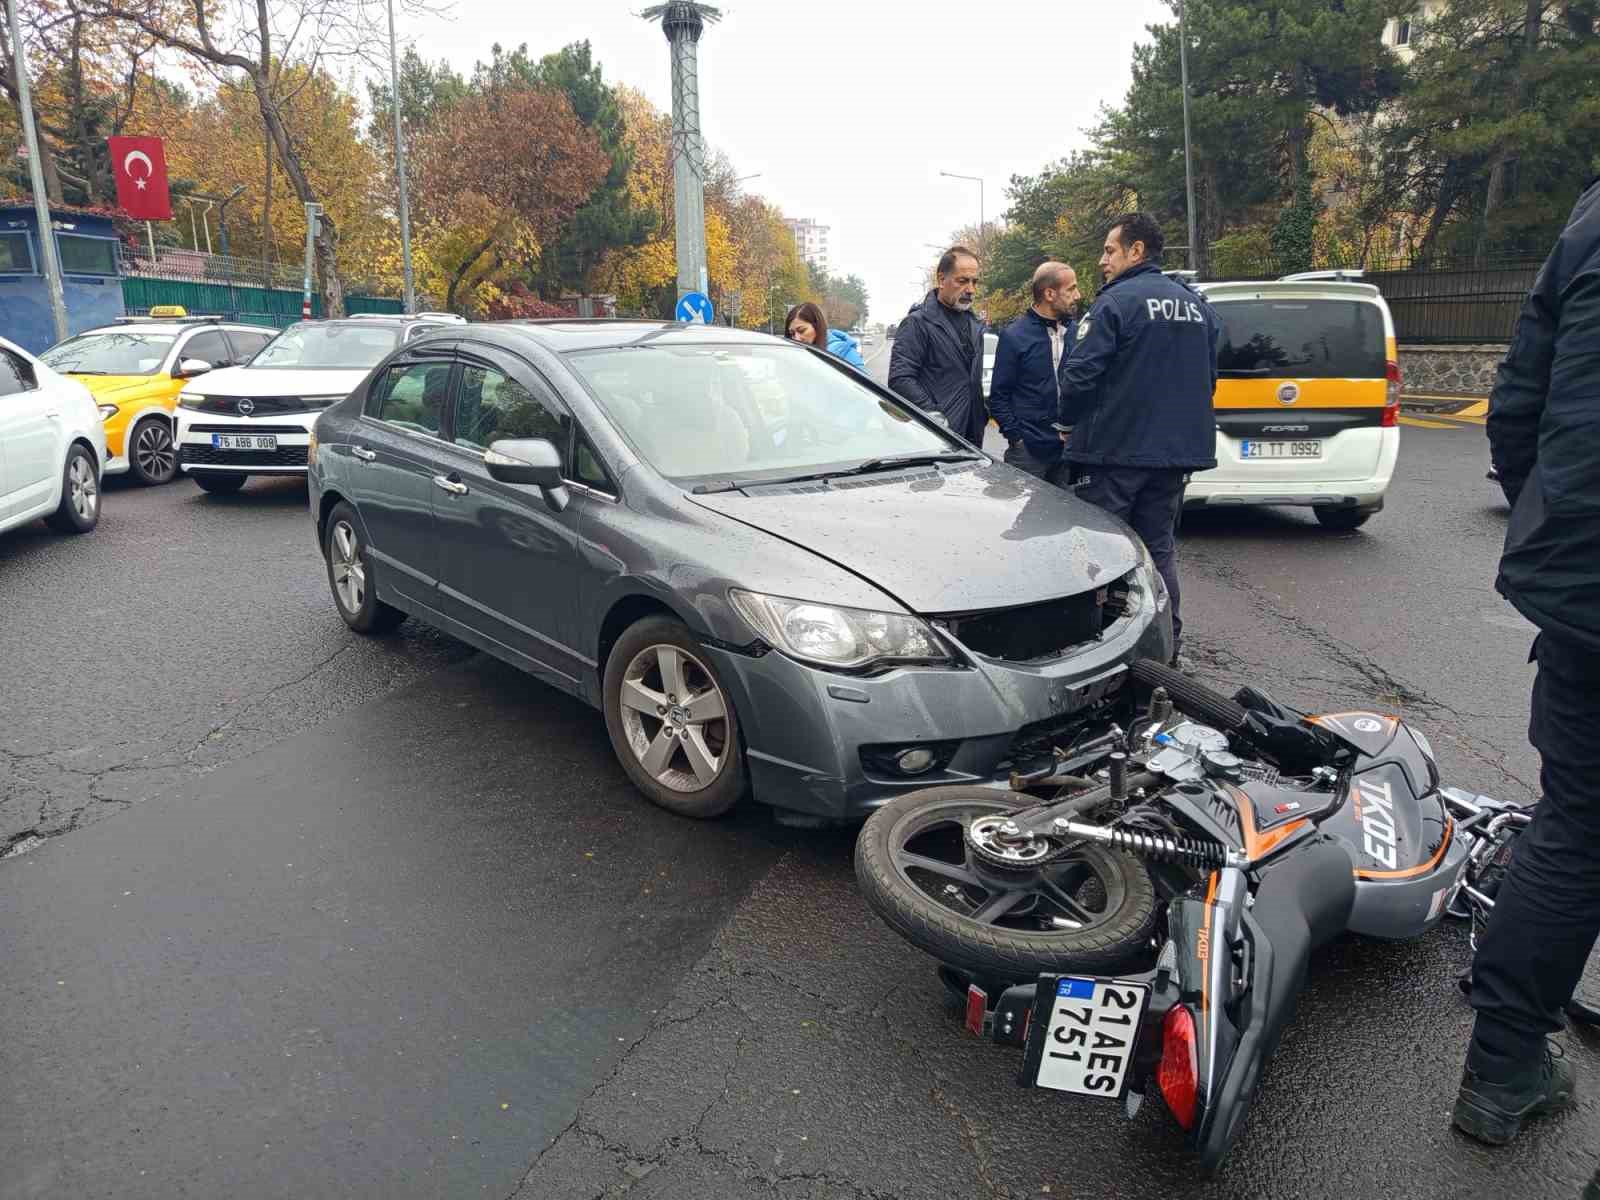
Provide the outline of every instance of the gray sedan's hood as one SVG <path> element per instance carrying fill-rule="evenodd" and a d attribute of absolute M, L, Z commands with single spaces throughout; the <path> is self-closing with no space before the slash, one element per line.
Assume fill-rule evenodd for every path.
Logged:
<path fill-rule="evenodd" d="M 925 614 L 954 613 L 1026 605 L 1103 586 L 1133 568 L 1139 554 L 1128 528 L 1101 510 L 1052 485 L 1005 466 L 989 463 L 839 479 L 828 482 L 752 488 L 748 491 L 690 496 L 695 504 L 774 535 L 832 561 L 893 595 L 912 611 Z"/>

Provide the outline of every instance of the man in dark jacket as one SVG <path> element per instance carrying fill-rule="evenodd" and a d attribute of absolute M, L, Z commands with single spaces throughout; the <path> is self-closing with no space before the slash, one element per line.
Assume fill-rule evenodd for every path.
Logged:
<path fill-rule="evenodd" d="M 954 432 L 981 446 L 988 417 L 982 391 L 983 325 L 971 311 L 975 299 L 978 276 L 977 256 L 963 245 L 946 250 L 937 267 L 937 286 L 918 304 L 913 306 L 898 328 L 893 343 L 888 380 L 891 389 L 924 410 L 942 413 Z"/>
<path fill-rule="evenodd" d="M 1106 237 L 1100 265 L 1105 282 L 1087 315 L 1077 324 L 1076 343 L 1061 364 L 1059 424 L 1070 427 L 1065 457 L 1074 465 L 1076 494 L 1127 521 L 1146 543 L 1170 597 L 1175 648 L 1181 643 L 1180 595 L 1175 552 L 1175 528 L 1187 473 L 1216 467 L 1213 405 L 1220 324 L 1201 294 L 1162 274 L 1158 264 L 1165 239 L 1150 216 L 1135 212 L 1119 220 Z"/>
<path fill-rule="evenodd" d="M 1583 194 L 1527 297 L 1491 397 L 1487 423 L 1492 458 L 1514 501 L 1496 587 L 1539 631 L 1530 658 L 1538 663 L 1531 704 L 1530 740 L 1541 756 L 1541 800 L 1519 841 L 1473 964 L 1470 991 L 1477 1017 L 1453 1117 L 1454 1126 L 1481 1140 L 1500 1145 L 1514 1138 L 1524 1117 L 1560 1110 L 1573 1103 L 1574 1069 L 1553 1054 L 1544 1038 L 1558 1029 L 1600 930 L 1600 784 L 1588 749 L 1600 720 L 1600 184 L 1598 179 Z"/>
<path fill-rule="evenodd" d="M 1047 262 L 1036 269 L 1032 282 L 1033 306 L 1000 332 L 990 388 L 989 407 L 1008 445 L 1004 461 L 1042 479 L 1065 487 L 1063 447 L 1055 425 L 1058 416 L 1060 395 L 1058 369 L 1067 349 L 1073 344 L 1077 303 L 1081 298 L 1073 268 L 1058 262 Z"/>

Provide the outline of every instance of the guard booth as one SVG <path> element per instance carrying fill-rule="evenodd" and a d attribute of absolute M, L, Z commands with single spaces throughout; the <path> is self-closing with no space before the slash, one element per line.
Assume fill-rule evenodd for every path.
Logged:
<path fill-rule="evenodd" d="M 52 232 L 62 270 L 69 334 L 112 323 L 125 314 L 119 242 L 110 216 L 65 205 L 51 207 Z M 30 203 L 0 203 L 0 334 L 36 355 L 55 343 L 56 339 L 35 207 Z"/>

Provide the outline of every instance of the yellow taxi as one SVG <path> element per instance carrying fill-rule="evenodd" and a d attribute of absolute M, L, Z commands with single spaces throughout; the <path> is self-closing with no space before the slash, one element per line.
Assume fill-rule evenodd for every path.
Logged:
<path fill-rule="evenodd" d="M 94 397 L 104 422 L 108 457 L 103 472 L 106 476 L 130 472 L 140 483 L 151 485 L 169 482 L 177 473 L 173 415 L 179 393 L 187 381 L 213 369 L 244 364 L 276 334 L 277 330 L 223 321 L 214 316 L 189 316 L 181 306 L 157 306 L 145 317 L 124 318 L 116 324 L 85 331 L 54 345 L 39 357 L 52 369 L 86 385 Z"/>

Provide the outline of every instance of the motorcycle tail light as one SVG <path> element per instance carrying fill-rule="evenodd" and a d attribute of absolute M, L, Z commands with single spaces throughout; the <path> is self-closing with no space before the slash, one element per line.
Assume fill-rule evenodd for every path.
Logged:
<path fill-rule="evenodd" d="M 1185 1131 L 1191 1129 L 1195 1120 L 1197 1104 L 1198 1080 L 1196 1032 L 1193 1016 L 1187 1007 L 1178 1004 L 1169 1011 L 1163 1022 L 1163 1053 L 1157 1069 L 1157 1084 L 1168 1107 Z"/>
<path fill-rule="evenodd" d="M 1398 362 L 1389 360 L 1386 369 L 1386 400 L 1381 422 L 1383 428 L 1397 427 L 1400 407 L 1402 377 Z"/>

